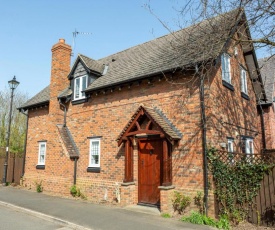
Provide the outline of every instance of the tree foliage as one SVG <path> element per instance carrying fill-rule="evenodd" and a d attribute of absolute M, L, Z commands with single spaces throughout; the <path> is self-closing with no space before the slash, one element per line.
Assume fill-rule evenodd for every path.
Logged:
<path fill-rule="evenodd" d="M 26 116 L 18 112 L 17 108 L 25 102 L 26 102 L 28 98 L 27 94 L 21 93 L 18 89 L 14 91 L 14 94 L 11 119 L 10 145 L 10 152 L 17 153 L 23 152 L 24 148 L 25 135 L 26 131 Z M 0 91 L 0 148 L 6 148 L 6 142 L 8 126 L 9 116 L 10 107 L 11 93 L 9 89 L 4 89 L 6 90 Z"/>
<path fill-rule="evenodd" d="M 264 48 L 265 56 L 270 56 L 274 54 L 275 48 L 275 1 L 273 0 L 198 0 L 186 0 L 175 3 L 175 1 L 173 7 L 176 12 L 176 17 L 175 22 L 180 29 L 184 28 L 191 25 L 195 24 L 207 19 L 212 18 L 216 16 L 235 9 L 240 8 L 244 9 L 246 16 L 247 22 L 247 26 L 250 30 L 252 39 L 248 39 L 242 36 L 240 42 L 247 42 L 253 44 L 255 48 Z M 171 33 L 172 31 L 168 25 L 169 23 L 164 22 L 161 15 L 156 15 L 149 1 L 145 6 Z"/>

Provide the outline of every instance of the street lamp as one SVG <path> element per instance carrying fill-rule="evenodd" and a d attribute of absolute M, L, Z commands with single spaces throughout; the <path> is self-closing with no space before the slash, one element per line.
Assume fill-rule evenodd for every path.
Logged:
<path fill-rule="evenodd" d="M 15 75 L 12 80 L 8 81 L 9 86 L 11 90 L 11 95 L 10 110 L 9 114 L 8 129 L 6 141 L 6 154 L 4 166 L 4 170 L 2 182 L 3 185 L 6 185 L 7 173 L 8 160 L 9 150 L 10 132 L 11 123 L 12 109 L 14 93 L 14 91 L 19 84 L 18 80 L 17 82 Z"/>

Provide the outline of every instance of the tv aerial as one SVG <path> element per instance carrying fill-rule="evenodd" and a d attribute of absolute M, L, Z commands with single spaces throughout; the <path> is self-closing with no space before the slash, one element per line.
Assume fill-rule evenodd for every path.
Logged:
<path fill-rule="evenodd" d="M 88 32 L 80 32 L 75 29 L 75 31 L 73 33 L 73 38 L 72 51 L 71 56 L 73 57 L 74 56 L 74 52 L 76 40 L 77 35 L 92 35 L 92 33 Z"/>

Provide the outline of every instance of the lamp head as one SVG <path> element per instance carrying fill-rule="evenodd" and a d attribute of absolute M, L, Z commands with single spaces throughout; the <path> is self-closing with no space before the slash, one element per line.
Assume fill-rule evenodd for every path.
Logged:
<path fill-rule="evenodd" d="M 17 89 L 15 88 L 21 83 L 17 81 L 15 75 L 12 80 L 8 81 L 8 82 L 10 89 L 15 90 L 13 89 Z"/>

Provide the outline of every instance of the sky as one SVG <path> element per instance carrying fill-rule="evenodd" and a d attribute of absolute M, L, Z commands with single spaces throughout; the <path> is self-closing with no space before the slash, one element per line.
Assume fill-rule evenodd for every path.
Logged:
<path fill-rule="evenodd" d="M 164 22 L 173 30 L 178 30 L 178 14 L 177 10 L 184 4 L 185 0 L 101 0 L 7 0 L 0 0 L 0 91 L 8 89 L 8 81 L 15 77 L 21 84 L 15 89 L 27 94 L 29 98 L 35 95 L 44 88 L 49 85 L 50 80 L 51 58 L 51 49 L 53 45 L 57 43 L 60 38 L 64 38 L 67 44 L 73 45 L 73 31 L 81 32 L 75 37 L 74 56 L 71 62 L 75 61 L 78 52 L 94 59 L 98 59 L 151 40 L 170 33 L 157 18 L 158 17 Z M 147 9 L 146 4 L 150 4 L 153 11 L 154 15 Z"/>
<path fill-rule="evenodd" d="M 153 39 L 169 33 L 157 19 L 145 6 L 149 2 L 155 13 L 161 17 L 164 21 L 171 22 L 174 20 L 172 16 L 177 14 L 173 8 L 177 2 L 173 0 L 127 0 L 46 0 L 12 0 L 10 1 L 0 0 L 1 5 L 0 12 L 0 91 L 8 88 L 8 81 L 15 76 L 20 83 L 17 89 L 31 97 L 48 85 L 50 81 L 51 55 L 51 49 L 53 45 L 57 43 L 60 38 L 64 38 L 67 44 L 72 45 L 73 41 L 73 32 L 75 31 L 92 34 L 78 34 L 75 39 L 74 54 L 72 61 L 76 59 L 78 52 L 94 59 L 98 59 Z"/>

